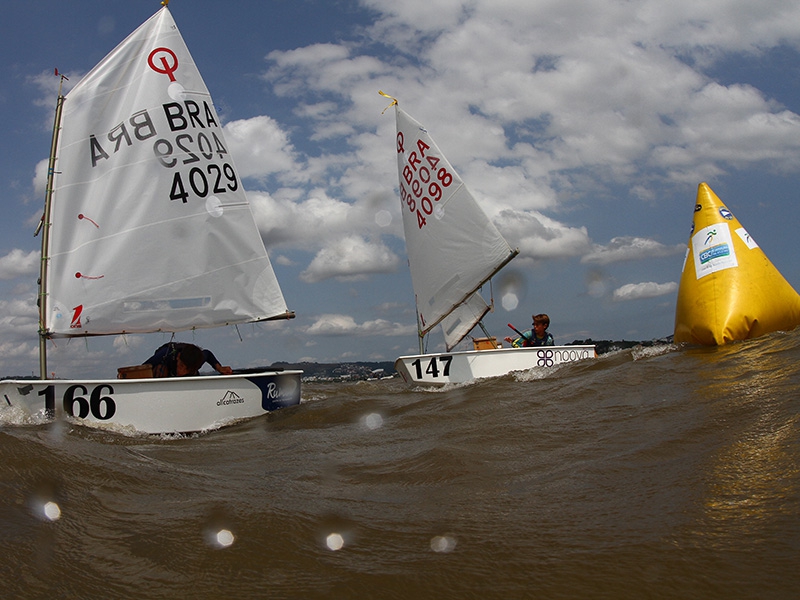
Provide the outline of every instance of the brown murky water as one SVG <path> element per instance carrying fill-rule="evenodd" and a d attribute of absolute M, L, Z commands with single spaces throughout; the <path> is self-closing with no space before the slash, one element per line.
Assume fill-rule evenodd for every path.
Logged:
<path fill-rule="evenodd" d="M 800 580 L 800 333 L 794 331 L 719 349 L 653 348 L 625 351 L 535 377 L 518 375 L 441 391 L 411 390 L 398 380 L 347 384 L 306 384 L 302 405 L 204 435 L 181 439 L 124 436 L 65 423 L 27 424 L 0 410 L 0 595 L 4 598 L 582 598 L 798 598 Z"/>

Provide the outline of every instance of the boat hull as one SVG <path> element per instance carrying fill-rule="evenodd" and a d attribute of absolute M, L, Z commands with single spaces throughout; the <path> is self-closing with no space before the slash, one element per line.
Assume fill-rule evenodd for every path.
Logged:
<path fill-rule="evenodd" d="M 407 383 L 426 386 L 440 386 L 450 383 L 462 383 L 481 378 L 502 376 L 513 371 L 521 371 L 533 368 L 545 368 L 560 364 L 593 358 L 597 356 L 594 345 L 574 345 L 522 348 L 503 348 L 398 357 L 394 367 Z"/>
<path fill-rule="evenodd" d="M 51 418 L 71 418 L 85 425 L 110 429 L 122 429 L 155 434 L 189 433 L 210 430 L 235 421 L 256 417 L 280 408 L 299 404 L 302 371 L 287 370 L 216 376 L 202 376 L 177 378 L 89 380 L 0 380 L 0 411 L 22 409 L 27 415 Z"/>

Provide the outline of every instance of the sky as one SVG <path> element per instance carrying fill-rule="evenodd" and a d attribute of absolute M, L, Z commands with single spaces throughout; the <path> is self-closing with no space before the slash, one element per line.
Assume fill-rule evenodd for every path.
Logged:
<path fill-rule="evenodd" d="M 378 89 L 398 99 L 401 107 L 425 126 L 505 238 L 521 253 L 482 291 L 496 306 L 483 322 L 499 338 L 512 333 L 507 324 L 528 330 L 532 313 L 548 313 L 557 344 L 586 339 L 651 340 L 673 334 L 678 285 L 699 182 L 708 182 L 793 287 L 800 289 L 796 231 L 800 215 L 800 3 L 788 0 L 618 0 L 241 0 L 237 1 L 171 0 L 169 8 L 210 91 L 289 309 L 298 315 L 290 321 L 178 333 L 175 338 L 212 349 L 223 363 L 243 367 L 289 362 L 389 361 L 418 351 L 414 298 L 406 257 L 396 168 L 394 111 Z M 41 240 L 32 235 L 41 216 L 59 70 L 74 83 L 161 6 L 158 0 L 41 0 L 34 3 L 6 3 L 0 23 L 0 137 L 0 367 L 0 375 L 38 374 L 36 290 Z M 152 335 L 63 340 L 48 345 L 49 368 L 59 377 L 115 377 L 116 367 L 141 363 L 170 335 Z M 428 339 L 428 351 L 444 349 L 440 331 Z"/>

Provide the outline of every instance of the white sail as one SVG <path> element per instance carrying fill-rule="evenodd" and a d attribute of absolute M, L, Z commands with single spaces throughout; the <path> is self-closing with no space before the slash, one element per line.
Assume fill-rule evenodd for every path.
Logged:
<path fill-rule="evenodd" d="M 212 100 L 168 9 L 164 7 L 120 44 L 74 87 L 65 100 L 52 205 L 50 256 L 46 280 L 45 334 L 49 336 L 112 334 L 126 332 L 176 331 L 274 318 L 289 315 L 226 142 Z"/>
<path fill-rule="evenodd" d="M 517 254 L 509 245 L 476 202 L 472 194 L 424 128 L 396 105 L 397 136 L 396 142 L 402 210 L 407 251 L 419 318 L 420 335 L 424 335 L 473 294 L 485 282 Z M 475 314 L 474 305 L 466 311 Z M 471 324 L 470 329 L 478 322 L 479 317 Z"/>
<path fill-rule="evenodd" d="M 475 292 L 463 303 L 459 305 L 441 321 L 447 352 L 453 349 L 481 320 L 490 308 L 479 293 Z"/>

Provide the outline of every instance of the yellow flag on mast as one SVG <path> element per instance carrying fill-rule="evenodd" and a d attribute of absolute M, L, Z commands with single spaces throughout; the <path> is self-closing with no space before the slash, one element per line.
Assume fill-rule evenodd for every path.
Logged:
<path fill-rule="evenodd" d="M 792 329 L 800 324 L 800 296 L 775 267 L 744 228 L 706 183 L 700 183 L 698 189 L 691 236 L 688 245 L 679 287 L 675 320 L 674 341 L 708 345 L 720 345 L 732 341 L 752 338 L 776 331 Z"/>

